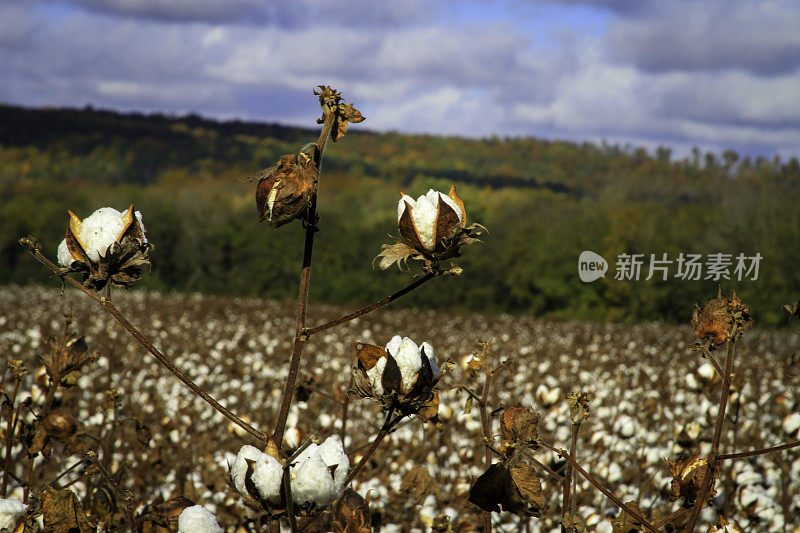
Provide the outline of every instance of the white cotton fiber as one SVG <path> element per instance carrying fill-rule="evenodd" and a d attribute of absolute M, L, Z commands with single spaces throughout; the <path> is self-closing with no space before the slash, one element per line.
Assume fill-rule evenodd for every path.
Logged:
<path fill-rule="evenodd" d="M 387 363 L 387 357 L 381 357 L 372 369 L 367 370 L 367 376 L 369 379 L 373 390 L 376 395 L 380 396 L 384 394 L 384 390 L 382 384 L 382 378 L 383 372 Z"/>
<path fill-rule="evenodd" d="M 283 467 L 276 459 L 268 454 L 263 453 L 260 461 L 256 463 L 251 478 L 262 498 L 277 504 L 280 500 L 280 490 L 283 474 Z"/>
<path fill-rule="evenodd" d="M 218 524 L 213 514 L 203 506 L 199 505 L 195 505 L 184 509 L 179 516 L 178 521 L 178 533 L 222 533 L 223 529 Z"/>
<path fill-rule="evenodd" d="M 419 348 L 415 342 L 406 336 L 394 351 L 387 345 L 387 349 L 397 362 L 402 378 L 402 393 L 408 393 L 415 384 L 417 375 L 421 367 L 422 363 Z M 390 341 L 393 349 L 397 344 Z"/>
<path fill-rule="evenodd" d="M 315 453 L 308 457 L 296 467 L 296 472 L 291 484 L 293 500 L 299 503 L 310 502 L 325 505 L 333 501 L 336 497 L 336 489 L 329 469 L 315 449 Z"/>
<path fill-rule="evenodd" d="M 349 470 L 350 463 L 348 456 L 344 453 L 343 444 L 338 438 L 333 437 L 329 437 L 318 448 L 320 456 L 328 467 L 332 467 L 337 466 L 333 474 L 333 479 L 337 492 L 342 492 L 345 479 Z"/>
<path fill-rule="evenodd" d="M 247 460 L 258 462 L 264 454 L 259 450 L 253 446 L 249 445 L 243 445 L 240 449 L 233 464 L 230 469 L 232 481 L 237 491 L 243 495 L 248 495 L 245 483 L 247 468 Z"/>
<path fill-rule="evenodd" d="M 60 265 L 67 267 L 71 265 L 74 260 L 72 256 L 69 251 L 67 244 L 66 239 L 61 241 L 58 247 L 57 258 Z"/>
<path fill-rule="evenodd" d="M 231 467 L 231 475 L 234 486 L 242 495 L 250 497 L 246 487 L 247 459 L 255 462 L 251 479 L 262 498 L 272 502 L 278 502 L 280 498 L 280 489 L 283 471 L 281 464 L 273 457 L 249 445 L 244 445 L 238 453 L 236 459 Z"/>
<path fill-rule="evenodd" d="M 24 517 L 27 507 L 25 504 L 18 500 L 14 499 L 0 499 L 0 530 L 6 529 L 9 531 L 14 531 L 19 521 Z"/>
<path fill-rule="evenodd" d="M 121 235 L 126 226 L 123 219 L 125 213 L 110 207 L 102 207 L 81 221 L 79 235 L 76 236 L 85 248 L 86 254 L 93 261 L 97 262 L 101 256 L 105 256 L 109 248 Z M 68 266 L 74 261 L 67 247 L 66 240 L 62 240 L 58 248 L 58 261 L 63 266 Z M 147 243 L 141 212 L 135 211 L 135 223 L 139 224 L 143 234 L 143 242 Z"/>

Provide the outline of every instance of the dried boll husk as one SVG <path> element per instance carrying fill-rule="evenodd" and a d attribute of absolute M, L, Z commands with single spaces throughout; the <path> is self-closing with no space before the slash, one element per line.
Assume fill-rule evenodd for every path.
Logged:
<path fill-rule="evenodd" d="M 344 492 L 336 506 L 333 524 L 333 533 L 369 533 L 371 530 L 371 515 L 368 503 L 363 497 L 353 490 L 348 488 Z"/>
<path fill-rule="evenodd" d="M 61 411 L 53 411 L 46 416 L 42 422 L 42 426 L 47 432 L 51 436 L 59 438 L 68 438 L 75 434 L 77 430 L 77 424 L 73 415 L 67 412 Z"/>
<path fill-rule="evenodd" d="M 689 456 L 678 458 L 675 462 L 667 460 L 669 470 L 673 478 L 670 484 L 668 501 L 675 501 L 684 497 L 684 507 L 691 507 L 694 503 L 700 490 L 703 478 L 705 476 L 708 467 L 706 458 L 701 459 L 699 455 L 693 457 Z M 709 499 L 716 493 L 713 490 L 709 492 Z"/>
<path fill-rule="evenodd" d="M 716 298 L 709 299 L 703 307 L 696 306 L 692 314 L 691 323 L 694 328 L 694 332 L 700 339 L 708 341 L 711 349 L 738 337 L 753 325 L 753 320 L 750 315 L 750 308 L 737 298 L 734 291 L 730 297 L 723 297 L 720 289 Z"/>
<path fill-rule="evenodd" d="M 259 222 L 267 220 L 273 228 L 277 228 L 288 223 L 297 218 L 303 218 L 307 210 L 311 205 L 316 194 L 319 173 L 320 153 L 318 145 L 310 142 L 297 154 L 289 154 L 281 156 L 276 166 L 261 171 L 248 179 L 257 180 L 256 197 L 256 205 L 259 215 Z"/>

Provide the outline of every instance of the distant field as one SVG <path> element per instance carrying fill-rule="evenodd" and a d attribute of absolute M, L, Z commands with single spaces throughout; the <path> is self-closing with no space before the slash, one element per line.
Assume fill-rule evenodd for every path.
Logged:
<path fill-rule="evenodd" d="M 479 339 L 493 339 L 497 359 L 513 358 L 513 369 L 498 375 L 492 405 L 531 404 L 543 413 L 540 432 L 545 441 L 567 448 L 570 422 L 562 394 L 577 389 L 591 393 L 592 417 L 582 426 L 578 460 L 627 500 L 636 500 L 647 513 L 676 509 L 659 494 L 670 478 L 663 458 L 709 449 L 720 385 L 705 381 L 696 371 L 703 361 L 686 347 L 695 340 L 689 327 L 648 324 L 635 326 L 543 321 L 530 317 L 440 313 L 431 311 L 387 310 L 311 338 L 299 381 L 315 376 L 311 398 L 294 406 L 289 423 L 302 434 L 324 435 L 339 428 L 340 402 L 349 381 L 349 353 L 355 340 L 383 344 L 396 334 L 431 343 L 440 362 L 450 357 L 457 362 L 474 350 Z M 100 456 L 142 503 L 183 494 L 215 511 L 221 525 L 231 531 L 252 514 L 227 482 L 226 465 L 242 444 L 251 442 L 229 432 L 227 421 L 189 393 L 96 304 L 70 289 L 63 295 L 53 288 L 0 288 L 0 349 L 4 360 L 18 357 L 36 365 L 47 337 L 58 337 L 64 312 L 73 312 L 75 329 L 85 335 L 90 350 L 102 356 L 65 395 L 65 407 L 79 413 L 86 447 L 102 444 Z M 233 411 L 248 416 L 256 427 L 270 430 L 278 403 L 294 329 L 294 304 L 275 301 L 134 292 L 115 296 L 118 307 L 186 373 Z M 463 416 L 465 396 L 446 390 L 441 398 L 454 414 L 441 433 L 415 419 L 404 424 L 377 453 L 372 464 L 358 476 L 353 488 L 370 499 L 374 520 L 388 531 L 422 531 L 438 513 L 445 513 L 465 532 L 481 522 L 478 514 L 463 503 L 471 482 L 481 473 L 481 437 L 477 410 Z M 729 413 L 740 422 L 723 436 L 722 452 L 746 450 L 797 439 L 782 430 L 782 418 L 800 408 L 796 395 L 800 334 L 753 329 L 737 344 L 736 391 Z M 795 451 L 731 463 L 714 508 L 704 517 L 712 520 L 720 509 L 750 532 L 800 531 L 800 455 Z M 353 457 L 363 449 L 384 419 L 377 405 L 364 400 L 351 400 L 346 446 Z M 579 483 L 577 499 L 591 530 L 609 531 L 613 505 L 585 483 Z M 414 495 L 400 491 L 404 474 L 421 464 L 437 482 L 426 494 Z M 558 523 L 558 489 L 542 475 L 551 509 L 542 519 L 530 519 L 530 531 L 552 531 Z M 36 470 L 52 476 L 71 462 L 56 445 L 48 467 Z M 347 309 L 328 306 L 311 308 L 310 323 L 336 317 Z M 149 445 L 138 444 L 130 418 L 137 419 L 153 432 Z M 521 519 L 502 513 L 494 518 L 499 531 L 516 531 Z M 459 365 L 442 383 L 446 389 L 468 380 Z M 108 390 L 120 393 L 116 430 L 112 411 L 104 398 Z M 563 466 L 551 453 L 539 452 L 536 458 L 554 468 Z M 43 392 L 34 386 L 34 403 L 43 401 Z M 46 477 L 33 480 L 36 487 L 51 480 Z M 87 484 L 77 483 L 76 491 L 86 492 Z"/>

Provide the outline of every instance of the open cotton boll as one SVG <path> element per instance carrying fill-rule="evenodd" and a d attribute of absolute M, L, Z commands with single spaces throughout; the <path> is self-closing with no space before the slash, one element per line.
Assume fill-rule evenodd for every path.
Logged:
<path fill-rule="evenodd" d="M 315 503 L 319 505 L 327 505 L 336 499 L 337 491 L 327 465 L 321 457 L 318 451 L 314 449 L 314 453 L 297 466 L 291 483 L 292 499 L 298 503 Z"/>
<path fill-rule="evenodd" d="M 331 436 L 326 439 L 318 448 L 320 456 L 328 467 L 336 467 L 333 473 L 333 480 L 337 492 L 342 492 L 344 485 L 344 481 L 348 473 L 350 464 L 348 456 L 345 454 L 342 443 L 337 437 Z"/>
<path fill-rule="evenodd" d="M 435 238 L 438 209 L 438 199 L 434 190 L 429 192 L 434 192 L 433 202 L 428 195 L 420 196 L 416 202 L 411 214 L 414 225 L 419 235 L 421 243 L 426 250 L 433 250 L 435 246 Z"/>
<path fill-rule="evenodd" d="M 184 509 L 179 516 L 178 521 L 178 533 L 222 533 L 223 529 L 218 524 L 214 515 L 207 509 L 200 505 L 195 505 Z"/>
<path fill-rule="evenodd" d="M 255 464 L 251 479 L 262 498 L 274 503 L 280 503 L 280 491 L 283 474 L 283 466 L 273 457 L 263 452 L 261 459 Z"/>
<path fill-rule="evenodd" d="M 402 382 L 402 393 L 408 393 L 416 382 L 416 377 L 421 367 L 422 363 L 419 348 L 415 342 L 406 336 L 397 348 L 393 352 L 387 344 L 387 349 L 397 362 L 401 374 Z M 397 346 L 395 342 L 392 347 Z"/>
<path fill-rule="evenodd" d="M 123 220 L 123 214 L 115 209 L 109 207 L 105 207 L 97 210 L 81 222 L 80 238 L 86 247 L 86 253 L 92 261 L 98 261 L 100 256 L 105 254 L 108 249 L 117 239 L 125 228 Z"/>
<path fill-rule="evenodd" d="M 5 529 L 9 531 L 14 531 L 19 521 L 24 517 L 27 507 L 23 502 L 15 499 L 0 499 L 0 530 Z"/>
<path fill-rule="evenodd" d="M 253 446 L 249 445 L 243 445 L 240 449 L 233 464 L 230 469 L 231 476 L 234 486 L 240 494 L 247 496 L 248 494 L 245 483 L 247 470 L 247 460 L 258 462 L 262 461 L 265 454 Z"/>

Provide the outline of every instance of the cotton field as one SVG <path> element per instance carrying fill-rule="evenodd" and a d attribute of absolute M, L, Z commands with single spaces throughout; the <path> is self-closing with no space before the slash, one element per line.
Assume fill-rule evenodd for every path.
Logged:
<path fill-rule="evenodd" d="M 296 449 L 310 436 L 340 435 L 355 342 L 384 345 L 396 335 L 430 343 L 440 364 L 449 359 L 455 364 L 439 383 L 441 430 L 416 418 L 406 419 L 384 442 L 350 486 L 369 501 L 374 531 L 426 531 L 447 517 L 454 532 L 481 531 L 481 512 L 465 500 L 471 486 L 483 470 L 484 447 L 478 408 L 465 412 L 466 394 L 455 389 L 461 384 L 477 391 L 483 383 L 463 370 L 482 339 L 493 339 L 490 365 L 511 359 L 511 365 L 497 372 L 489 401 L 491 410 L 519 403 L 532 406 L 542 415 L 538 430 L 543 440 L 559 448 L 569 448 L 571 425 L 565 394 L 574 391 L 589 392 L 591 416 L 580 426 L 577 461 L 625 501 L 634 500 L 654 522 L 680 508 L 665 498 L 671 477 L 665 458 L 709 453 L 721 386 L 712 366 L 688 347 L 697 340 L 687 322 L 694 302 L 686 302 L 687 325 L 623 325 L 542 321 L 531 317 L 466 315 L 443 312 L 385 309 L 311 337 L 302 360 L 297 399 L 290 412 L 286 443 Z M 74 415 L 79 427 L 77 444 L 55 442 L 49 459 L 36 458 L 31 483 L 39 489 L 80 458 L 80 447 L 96 449 L 102 464 L 136 499 L 138 517 L 160 502 L 182 496 L 210 511 L 225 531 L 267 531 L 231 482 L 230 471 L 242 446 L 259 444 L 190 392 L 97 304 L 77 291 L 30 287 L 0 288 L 0 349 L 4 360 L 21 359 L 39 368 L 48 338 L 60 338 L 65 312 L 73 315 L 72 330 L 85 336 L 89 351 L 101 357 L 84 369 L 74 386 L 63 391 L 56 408 Z M 271 431 L 279 405 L 294 333 L 296 309 L 292 302 L 117 291 L 114 295 L 115 306 L 191 379 L 228 408 L 264 432 Z M 800 334 L 790 331 L 749 330 L 737 343 L 733 384 L 720 452 L 746 451 L 800 439 L 799 388 Z M 721 514 L 747 531 L 800 533 L 800 447 L 785 452 L 724 462 L 713 507 L 704 509 L 702 531 Z M 379 403 L 350 396 L 344 445 L 351 466 L 357 463 L 385 419 Z M 540 518 L 520 518 L 505 512 L 491 515 L 495 531 L 559 531 L 561 489 L 544 470 L 540 474 L 549 510 Z M 619 510 L 580 476 L 575 497 L 578 511 L 590 531 L 611 532 Z M 311 305 L 307 324 L 314 325 L 337 317 L 353 309 Z M 45 402 L 46 388 L 32 374 L 21 390 L 20 400 L 29 395 L 34 406 Z M 70 487 L 82 498 L 105 483 L 99 475 L 82 478 Z M 552 452 L 540 448 L 534 458 L 559 473 L 566 464 Z M 19 465 L 12 464 L 8 498 L 22 499 Z M 80 469 L 65 476 L 62 482 L 79 477 Z"/>

